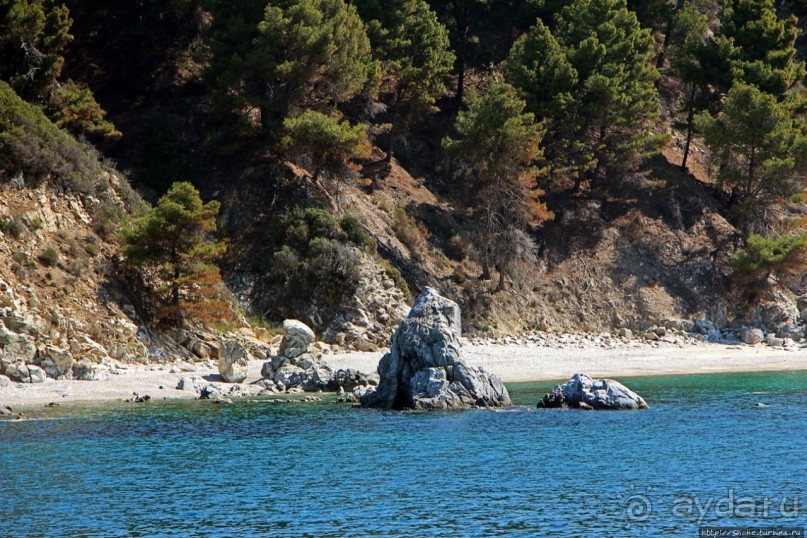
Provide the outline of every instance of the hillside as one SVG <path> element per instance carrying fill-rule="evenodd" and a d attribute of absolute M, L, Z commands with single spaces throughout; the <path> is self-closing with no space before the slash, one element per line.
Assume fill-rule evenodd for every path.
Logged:
<path fill-rule="evenodd" d="M 144 304 L 145 277 L 126 263 L 122 231 L 147 209 L 128 183 L 153 204 L 177 181 L 192 181 L 206 201 L 218 201 L 217 236 L 228 248 L 217 264 L 241 323 L 272 329 L 290 317 L 304 320 L 329 342 L 361 351 L 383 348 L 414 295 L 428 285 L 460 303 L 467 333 L 503 336 L 530 330 L 595 332 L 702 320 L 726 329 L 752 325 L 798 338 L 804 335 L 806 276 L 803 250 L 765 271 L 741 275 L 732 259 L 755 233 L 768 241 L 802 237 L 807 206 L 800 143 L 804 136 L 802 11 L 797 3 L 757 0 L 754 7 L 773 16 L 783 38 L 772 45 L 785 61 L 765 80 L 754 80 L 755 50 L 738 29 L 732 54 L 715 59 L 735 0 L 698 8 L 691 36 L 666 35 L 681 5 L 659 1 L 655 14 L 618 0 L 598 0 L 605 23 L 620 22 L 619 39 L 582 15 L 582 2 L 529 8 L 472 2 L 465 20 L 448 3 L 402 0 L 383 13 L 370 2 L 298 1 L 275 8 L 287 18 L 268 18 L 262 7 L 246 2 L 236 16 L 221 2 L 119 7 L 68 1 L 70 38 L 47 50 L 44 27 L 20 30 L 4 21 L 6 36 L 37 30 L 31 41 L 59 65 L 40 86 L 25 83 L 24 68 L 42 69 L 36 58 L 17 58 L 3 40 L 0 51 L 21 64 L 0 72 L 16 99 L 38 110 L 35 121 L 18 117 L 0 126 L 0 136 L 32 122 L 39 128 L 14 144 L 14 159 L 2 160 L 3 276 L 13 314 L 37 326 L 36 343 L 76 353 L 97 343 L 100 359 L 153 360 L 200 340 L 215 341 L 222 330 L 191 322 L 177 332 L 152 318 L 154 305 Z M 732 88 L 754 87 L 771 115 L 783 118 L 771 139 L 797 141 L 771 150 L 769 167 L 782 171 L 746 189 L 732 165 L 744 161 L 704 133 L 723 124 Z M 631 54 L 604 54 L 590 70 L 575 52 L 580 28 L 602 40 L 604 50 L 630 50 Z M 291 30 L 316 33 L 333 47 L 314 55 L 311 41 L 291 39 Z M 417 30 L 429 47 L 413 52 L 391 36 Z M 303 17 L 292 26 L 298 4 L 328 15 L 318 27 Z M 680 62 L 695 62 L 710 80 L 692 80 Z M 554 75 L 539 69 L 543 63 L 559 66 Z M 718 74 L 746 73 L 724 81 Z M 340 33 L 330 20 L 344 21 Z M 696 41 L 702 49 L 681 49 Z M 603 93 L 589 91 L 596 80 Z"/>

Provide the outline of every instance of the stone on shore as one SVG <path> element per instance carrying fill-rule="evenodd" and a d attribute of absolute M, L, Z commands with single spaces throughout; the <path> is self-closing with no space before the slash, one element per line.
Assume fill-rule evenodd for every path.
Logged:
<path fill-rule="evenodd" d="M 312 329 L 302 322 L 297 320 L 285 320 L 283 326 L 285 333 L 279 349 L 279 355 L 289 358 L 295 358 L 301 355 L 307 351 L 309 345 L 315 340 L 315 334 Z"/>
<path fill-rule="evenodd" d="M 307 392 L 326 391 L 335 391 L 340 388 L 351 390 L 358 385 L 368 385 L 373 382 L 373 378 L 354 370 L 346 369 L 335 370 L 323 361 L 323 355 L 319 350 L 322 346 L 312 345 L 315 338 L 314 332 L 302 322 L 295 320 L 286 320 L 283 325 L 286 332 L 279 349 L 279 353 L 264 363 L 261 373 L 262 377 L 273 382 L 281 390 L 300 389 Z"/>
<path fill-rule="evenodd" d="M 741 331 L 740 336 L 741 340 L 746 344 L 750 345 L 754 345 L 759 343 L 763 341 L 765 337 L 763 331 L 757 328 L 745 328 Z"/>
<path fill-rule="evenodd" d="M 362 391 L 361 402 L 364 407 L 404 409 L 437 409 L 502 406 L 511 404 L 506 388 L 499 378 L 480 369 L 468 366 L 461 360 L 461 322 L 459 306 L 455 302 L 443 297 L 434 289 L 426 288 L 417 299 L 408 316 L 393 334 L 391 349 L 381 360 L 378 367 L 381 382 L 374 391 Z"/>
<path fill-rule="evenodd" d="M 644 399 L 620 383 L 610 379 L 594 379 L 584 374 L 576 373 L 569 381 L 562 385 L 558 385 L 537 404 L 537 408 L 564 408 L 606 410 L 625 410 L 646 409 L 648 406 Z"/>
<path fill-rule="evenodd" d="M 38 362 L 39 366 L 44 369 L 48 376 L 54 379 L 72 379 L 72 370 L 74 363 L 73 355 L 67 350 L 58 348 L 54 346 L 46 346 L 42 355 Z"/>
<path fill-rule="evenodd" d="M 237 341 L 233 340 L 229 340 L 222 345 L 218 362 L 219 373 L 226 382 L 231 383 L 241 383 L 247 378 L 248 372 L 248 366 L 251 356 L 244 346 Z"/>
<path fill-rule="evenodd" d="M 5 373 L 9 378 L 22 383 L 41 383 L 45 381 L 47 376 L 44 370 L 37 366 L 30 364 L 26 364 L 22 362 L 18 362 L 11 365 L 6 368 Z"/>
<path fill-rule="evenodd" d="M 108 377 L 108 368 L 102 365 L 96 364 L 85 358 L 80 361 L 73 364 L 72 371 L 73 379 L 85 381 L 105 381 Z"/>

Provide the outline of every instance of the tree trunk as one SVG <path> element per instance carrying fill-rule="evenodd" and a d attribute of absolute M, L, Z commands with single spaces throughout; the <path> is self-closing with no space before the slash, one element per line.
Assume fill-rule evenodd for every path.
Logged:
<path fill-rule="evenodd" d="M 683 157 L 682 159 L 681 170 L 687 173 L 687 164 L 694 127 L 693 123 L 694 121 L 694 110 L 695 112 L 694 100 L 697 93 L 697 87 L 693 85 L 693 89 L 690 98 L 690 103 L 687 118 L 687 134 Z"/>
<path fill-rule="evenodd" d="M 464 98 L 464 88 L 466 69 L 464 60 L 458 58 L 457 63 L 458 79 L 456 91 L 455 96 L 455 107 L 457 111 L 461 110 Z"/>
<path fill-rule="evenodd" d="M 656 65 L 657 68 L 662 68 L 665 60 L 665 55 L 673 29 L 673 18 L 677 12 L 684 7 L 685 0 L 676 0 L 676 7 L 669 21 L 665 32 L 662 46 L 657 58 Z"/>
<path fill-rule="evenodd" d="M 383 161 L 388 163 L 391 162 L 393 155 L 397 120 L 400 97 L 396 95 L 392 108 L 390 120 L 390 127 L 388 143 L 386 155 Z"/>
<path fill-rule="evenodd" d="M 575 178 L 574 184 L 573 185 L 570 191 L 573 195 L 579 192 L 583 181 L 584 179 L 582 174 L 578 173 Z"/>
<path fill-rule="evenodd" d="M 482 271 L 481 280 L 490 280 L 491 278 L 490 266 L 486 256 L 484 256 L 482 262 Z"/>
<path fill-rule="evenodd" d="M 499 278 L 496 290 L 497 292 L 505 289 L 505 272 L 503 267 L 499 267 Z"/>

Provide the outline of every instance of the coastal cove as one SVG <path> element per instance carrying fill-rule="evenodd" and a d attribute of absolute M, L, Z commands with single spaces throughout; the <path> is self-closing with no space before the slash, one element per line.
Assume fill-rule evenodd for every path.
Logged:
<path fill-rule="evenodd" d="M 555 382 L 507 383 L 514 407 L 423 413 L 356 409 L 327 394 L 322 402 L 272 405 L 251 397 L 227 406 L 191 401 L 73 403 L 54 408 L 39 406 L 33 420 L 0 422 L 3 509 L 0 518 L 3 536 L 236 536 L 426 536 L 584 536 L 693 535 L 699 525 L 804 525 L 806 497 L 803 422 L 807 406 L 807 371 L 636 377 L 620 379 L 647 399 L 651 409 L 634 412 L 584 412 L 534 409 L 535 403 Z M 756 502 L 752 516 L 737 503 L 740 498 Z"/>

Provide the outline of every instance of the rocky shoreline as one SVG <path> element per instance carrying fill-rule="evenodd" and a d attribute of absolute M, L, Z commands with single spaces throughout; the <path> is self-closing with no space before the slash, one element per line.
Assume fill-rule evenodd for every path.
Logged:
<path fill-rule="evenodd" d="M 579 370 L 594 376 L 615 378 L 633 376 L 759 371 L 807 370 L 807 351 L 804 347 L 790 348 L 775 348 L 762 343 L 754 345 L 733 345 L 700 343 L 655 345 L 636 341 L 615 341 L 606 346 L 592 343 L 597 338 L 590 335 L 566 335 L 550 337 L 551 345 L 514 343 L 482 344 L 467 339 L 464 346 L 464 356 L 469 365 L 484 368 L 502 378 L 506 383 L 566 380 Z M 164 364 L 129 364 L 117 363 L 103 381 L 60 380 L 48 379 L 42 383 L 26 384 L 6 381 L 0 382 L 0 404 L 9 406 L 42 405 L 49 403 L 120 401 L 131 399 L 134 392 L 151 395 L 152 400 L 199 398 L 196 390 L 177 389 L 182 379 L 220 386 L 227 397 L 238 396 L 251 397 L 263 391 L 261 370 L 265 361 L 255 358 L 248 363 L 248 375 L 242 383 L 226 383 L 219 376 L 217 362 L 209 359 L 195 362 L 179 360 Z M 349 368 L 372 374 L 383 354 L 376 352 L 339 352 L 326 355 L 323 360 L 335 370 Z M 292 390 L 288 395 L 302 391 Z"/>
<path fill-rule="evenodd" d="M 756 344 L 703 342 L 689 338 L 680 338 L 680 342 L 654 341 L 609 335 L 536 333 L 500 339 L 463 338 L 463 358 L 469 366 L 484 368 L 507 383 L 566 380 L 576 372 L 585 372 L 593 376 L 615 378 L 633 376 L 759 371 L 807 370 L 807 348 L 803 343 L 786 346 L 771 346 L 763 341 Z M 196 388 L 178 389 L 183 378 L 198 385 L 215 384 L 226 397 L 253 397 L 268 389 L 262 372 L 266 359 L 252 356 L 246 367 L 247 375 L 241 383 L 227 383 L 220 377 L 218 361 L 210 357 L 193 361 L 181 358 L 161 364 L 128 364 L 109 361 L 106 379 L 98 381 L 47 378 L 44 382 L 33 384 L 0 380 L 0 405 L 17 406 L 40 406 L 50 403 L 120 401 L 132 399 L 134 392 L 150 395 L 152 400 L 199 398 Z M 326 345 L 321 347 L 325 351 L 321 360 L 333 370 L 349 369 L 366 374 L 374 374 L 383 352 L 331 352 Z M 280 391 L 276 385 L 273 394 L 293 394 L 292 398 L 302 398 L 301 390 Z M 317 342 L 311 347 L 320 348 Z"/>

